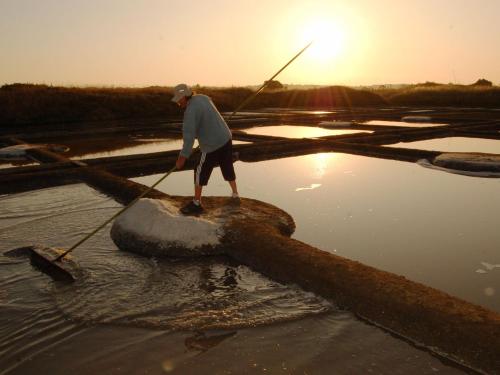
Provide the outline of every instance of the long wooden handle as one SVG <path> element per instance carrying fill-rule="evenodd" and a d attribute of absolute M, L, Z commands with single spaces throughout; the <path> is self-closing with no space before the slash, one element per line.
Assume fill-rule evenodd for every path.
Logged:
<path fill-rule="evenodd" d="M 287 67 L 306 50 L 313 42 L 312 41 L 307 45 L 290 60 L 277 72 L 268 80 L 264 82 L 264 83 L 259 89 L 244 100 L 232 113 L 229 117 L 228 120 L 229 120 L 240 110 L 258 95 L 266 86 L 270 84 L 273 79 L 278 75 Z"/>

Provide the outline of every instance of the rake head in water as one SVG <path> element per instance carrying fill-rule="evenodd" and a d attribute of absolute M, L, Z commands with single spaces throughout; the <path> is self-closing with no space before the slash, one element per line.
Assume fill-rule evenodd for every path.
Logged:
<path fill-rule="evenodd" d="M 65 250 L 56 248 L 33 245 L 35 246 L 22 247 L 5 252 L 4 255 L 10 257 L 30 256 L 30 263 L 36 268 L 50 276 L 55 280 L 71 282 L 76 280 L 81 273 L 81 271 L 77 265 L 72 259 L 70 255 L 67 255 L 62 259 L 55 261 Z"/>

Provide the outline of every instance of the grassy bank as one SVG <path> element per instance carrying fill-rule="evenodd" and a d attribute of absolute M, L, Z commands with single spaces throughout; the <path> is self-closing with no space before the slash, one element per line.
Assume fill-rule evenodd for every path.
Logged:
<path fill-rule="evenodd" d="M 441 107 L 443 106 L 462 107 L 493 107 L 500 108 L 500 87 L 496 86 L 464 85 L 424 85 L 412 85 L 404 88 L 396 89 L 379 89 L 374 91 L 392 105 Z"/>
<path fill-rule="evenodd" d="M 0 126 L 18 126 L 22 125 L 100 120 L 145 118 L 159 118 L 180 115 L 180 110 L 171 101 L 171 88 L 156 87 L 144 88 L 75 88 L 35 85 L 16 84 L 0 87 Z M 303 90 L 287 90 L 264 92 L 252 101 L 247 108 L 278 107 L 318 107 L 373 106 L 385 104 L 385 100 L 375 93 L 343 87 L 334 86 L 322 88 Z M 199 87 L 196 92 L 210 95 L 220 110 L 227 111 L 233 110 L 247 97 L 253 92 L 249 88 L 222 88 L 218 89 Z"/>
<path fill-rule="evenodd" d="M 175 113 L 176 109 L 169 100 L 168 90 L 160 88 L 134 89 L 130 88 L 78 88 L 56 87 L 41 85 L 23 85 L 17 84 L 0 87 L 0 126 L 69 122 L 147 117 L 160 117 Z"/>
<path fill-rule="evenodd" d="M 25 84 L 4 85 L 0 89 L 0 126 L 4 127 L 53 123 L 65 123 L 100 120 L 163 118 L 181 115 L 180 110 L 170 101 L 172 89 L 163 87 L 135 88 L 75 88 Z M 358 107 L 387 105 L 438 106 L 498 107 L 500 102 L 500 87 L 492 87 L 443 85 L 429 86 L 414 85 L 399 89 L 362 90 L 339 86 L 305 89 L 287 89 L 263 92 L 248 105 L 247 109 L 270 107 L 289 108 L 305 107 L 310 108 Z M 227 111 L 235 109 L 253 91 L 248 88 L 210 88 L 198 87 L 197 92 L 211 96 L 220 110 Z"/>

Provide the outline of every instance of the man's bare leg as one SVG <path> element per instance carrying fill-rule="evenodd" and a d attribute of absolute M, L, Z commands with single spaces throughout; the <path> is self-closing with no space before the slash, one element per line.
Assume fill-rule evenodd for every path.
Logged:
<path fill-rule="evenodd" d="M 196 185 L 195 186 L 194 191 L 195 189 L 194 199 L 192 199 L 196 202 L 201 203 L 201 199 L 203 186 L 194 184 Z"/>
<path fill-rule="evenodd" d="M 230 186 L 232 190 L 233 196 L 238 196 L 238 192 L 237 187 L 236 180 L 232 180 L 234 181 L 228 181 Z"/>
<path fill-rule="evenodd" d="M 240 199 L 237 188 L 236 181 L 237 180 L 232 180 L 234 181 L 228 181 L 229 184 L 232 190 L 231 202 L 239 204 L 240 203 Z"/>

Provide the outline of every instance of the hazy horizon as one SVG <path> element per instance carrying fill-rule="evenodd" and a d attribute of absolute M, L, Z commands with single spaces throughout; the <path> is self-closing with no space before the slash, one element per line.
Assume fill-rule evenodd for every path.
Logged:
<path fill-rule="evenodd" d="M 268 2 L 215 0 L 209 3 L 195 0 L 180 2 L 157 0 L 134 1 L 130 0 L 70 0 L 63 2 L 55 0 L 0 0 L 0 84 L 28 83 L 70 86 L 129 87 L 172 86 L 180 82 L 216 87 L 260 85 L 311 40 L 315 40 L 313 45 L 276 79 L 286 85 L 331 85 L 364 86 L 391 84 L 413 84 L 428 81 L 443 83 L 471 84 L 481 78 L 500 84 L 498 29 L 500 21 L 500 1 L 441 0 L 403 1 L 388 0 L 347 2 L 279 0 Z"/>
<path fill-rule="evenodd" d="M 89 89 L 93 88 L 100 89 L 136 89 L 161 88 L 173 88 L 176 84 L 168 85 L 124 85 L 102 84 L 57 84 L 42 82 L 11 82 L 0 84 L 0 87 L 12 85 L 43 85 L 52 87 L 73 88 Z M 305 89 L 327 87 L 338 86 L 342 87 L 357 88 L 384 88 L 397 88 L 428 83 L 429 81 L 410 83 L 399 83 L 389 84 L 379 83 L 367 85 L 329 84 L 310 84 L 306 83 L 302 84 L 298 84 L 283 82 L 277 79 L 284 87 L 284 89 Z M 229 85 L 203 85 L 195 84 L 191 87 L 198 87 L 213 89 L 242 88 L 259 89 L 264 82 L 252 84 L 244 85 L 227 84 Z M 464 86 L 473 86 L 476 81 L 469 83 L 458 83 L 430 82 L 441 85 Z M 493 82 L 493 87 L 499 87 L 500 84 Z"/>

